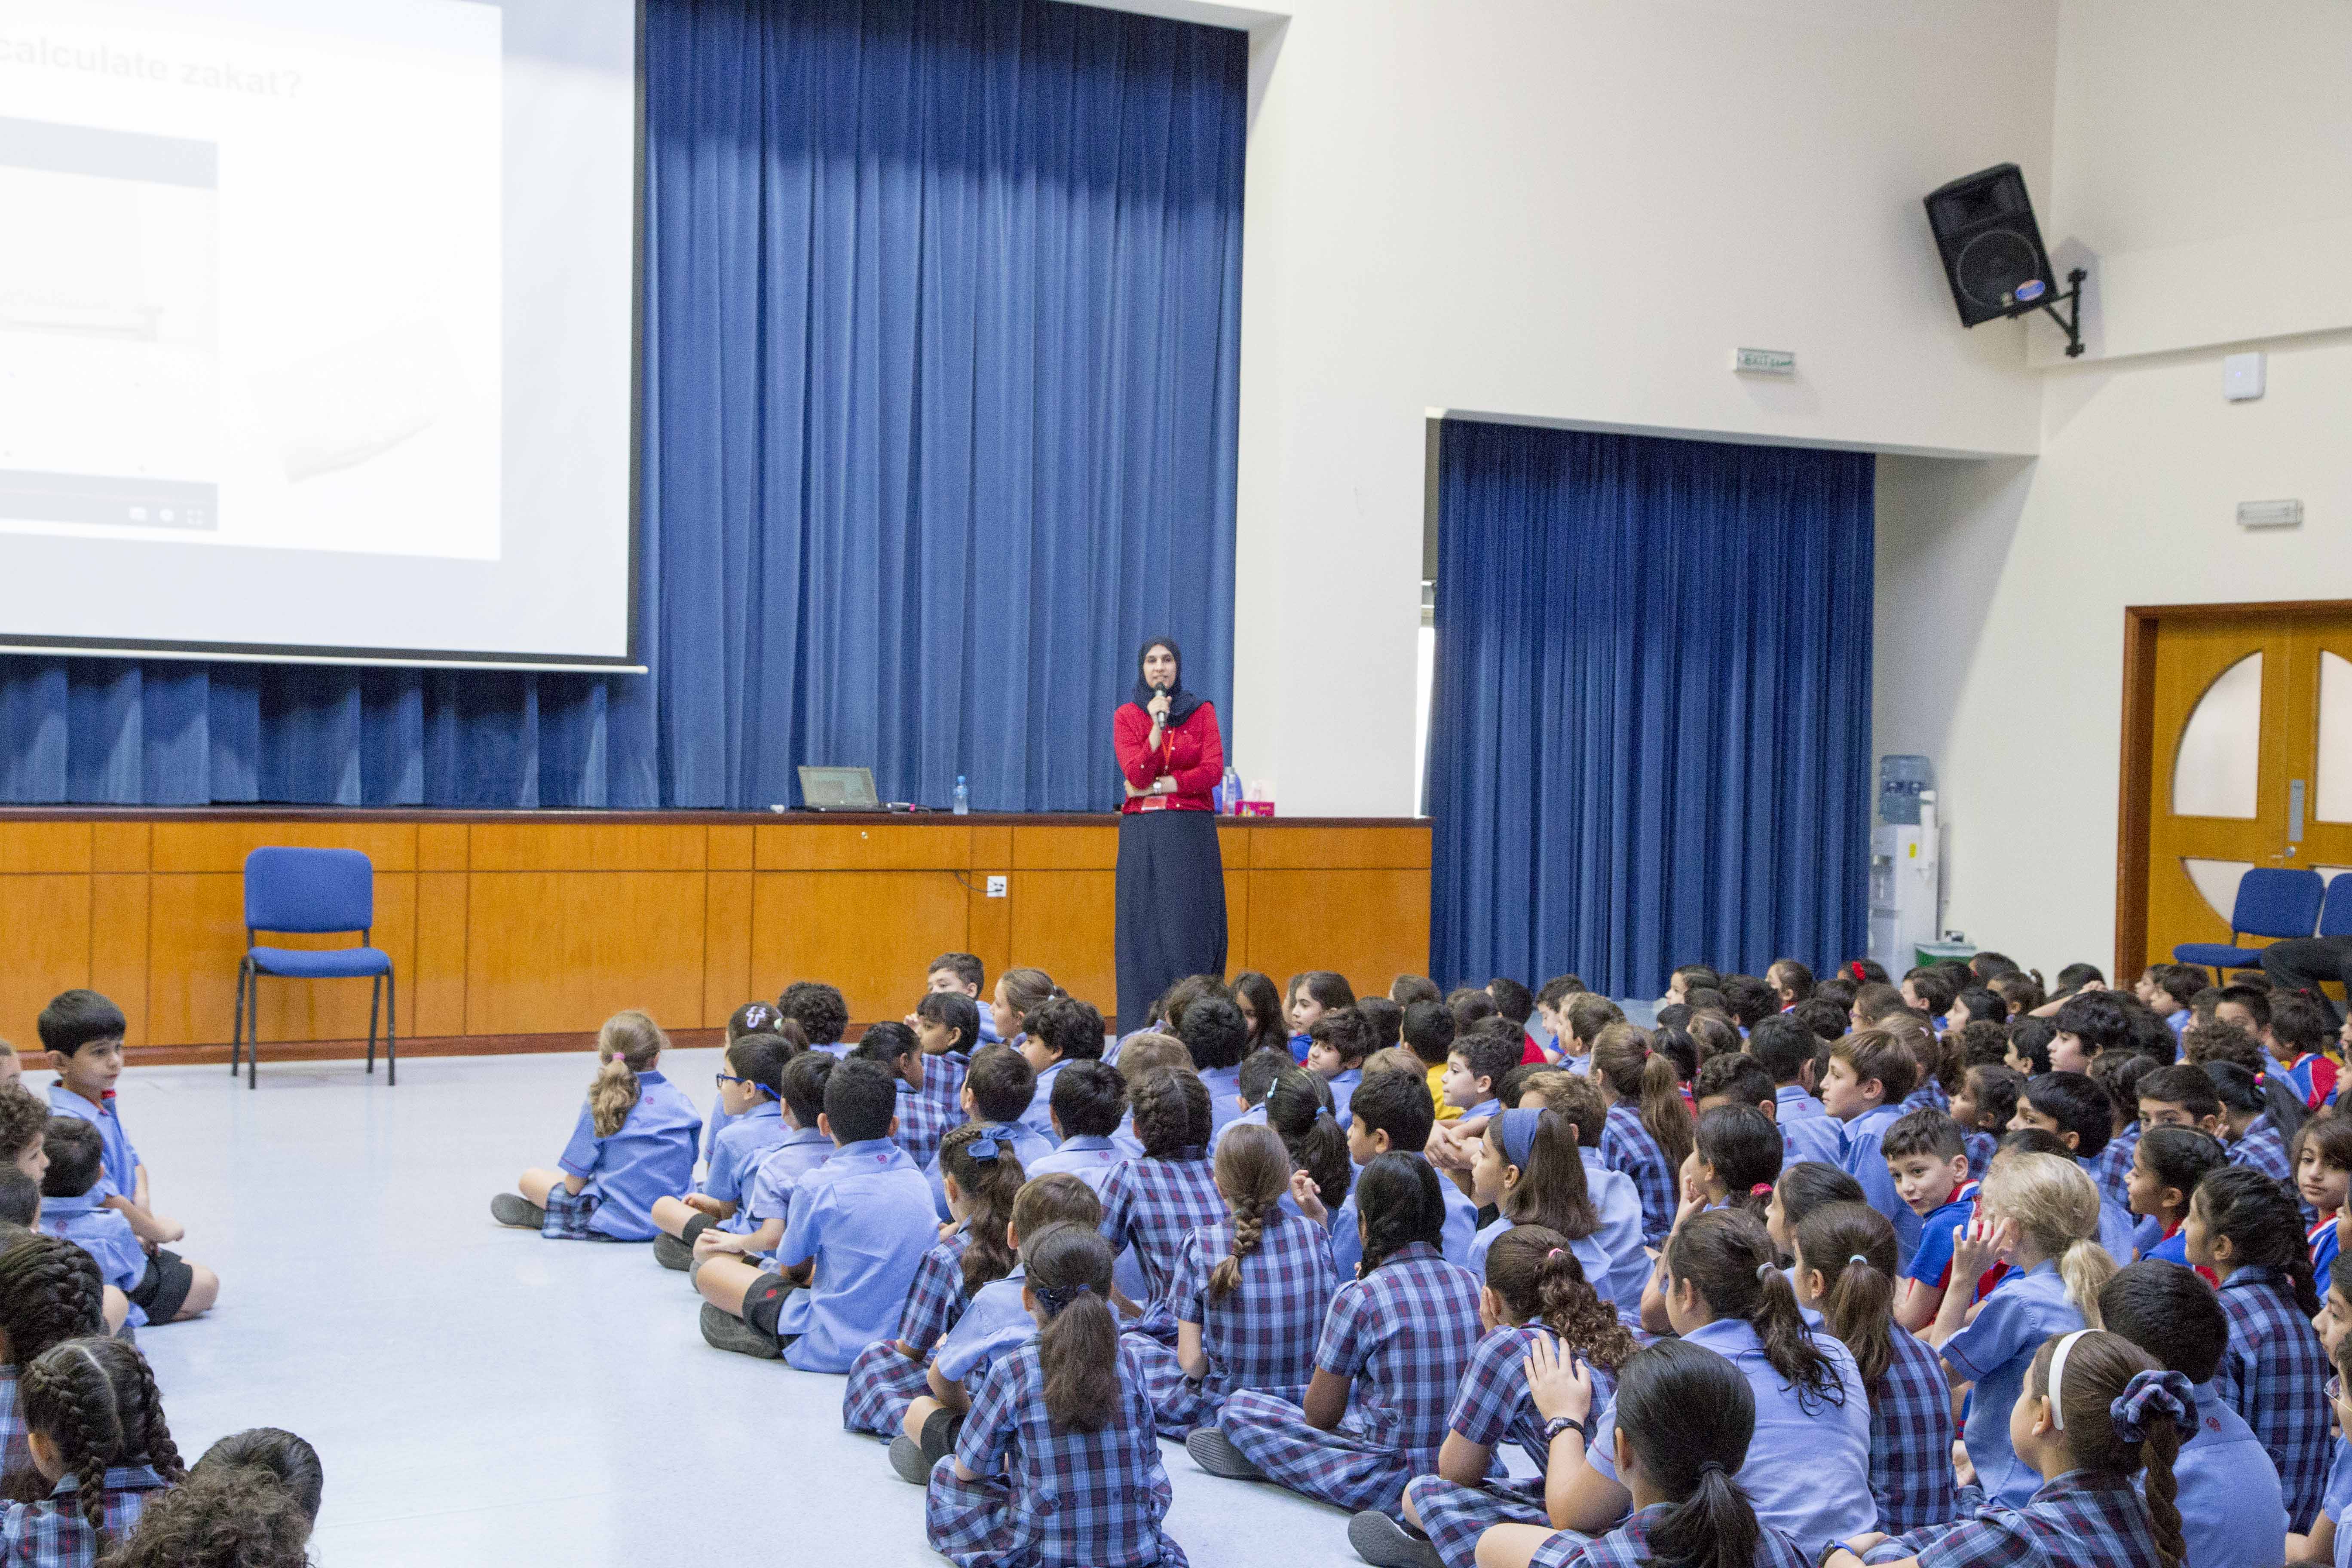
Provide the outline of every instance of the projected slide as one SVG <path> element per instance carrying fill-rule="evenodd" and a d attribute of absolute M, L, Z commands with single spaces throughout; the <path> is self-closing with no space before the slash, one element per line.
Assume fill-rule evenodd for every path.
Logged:
<path fill-rule="evenodd" d="M 322 0 L 0 1 L 0 533 L 479 561 L 500 559 L 502 433 L 502 13 L 479 0 L 404 0 L 352 10 Z"/>

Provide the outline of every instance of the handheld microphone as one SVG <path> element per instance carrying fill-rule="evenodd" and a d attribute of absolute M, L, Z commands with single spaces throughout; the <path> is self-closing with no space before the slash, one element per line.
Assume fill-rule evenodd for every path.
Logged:
<path fill-rule="evenodd" d="M 1170 689 L 1168 687 L 1155 683 L 1151 689 L 1156 697 L 1168 697 Z M 1165 714 L 1157 717 L 1155 721 L 1165 725 Z"/>

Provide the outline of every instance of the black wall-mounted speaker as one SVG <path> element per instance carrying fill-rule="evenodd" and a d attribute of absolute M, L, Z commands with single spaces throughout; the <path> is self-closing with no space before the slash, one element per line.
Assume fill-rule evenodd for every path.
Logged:
<path fill-rule="evenodd" d="M 2031 310 L 2051 295 L 2054 279 L 2019 167 L 2006 163 L 1948 183 L 1923 199 L 1962 324 L 1969 327 Z"/>

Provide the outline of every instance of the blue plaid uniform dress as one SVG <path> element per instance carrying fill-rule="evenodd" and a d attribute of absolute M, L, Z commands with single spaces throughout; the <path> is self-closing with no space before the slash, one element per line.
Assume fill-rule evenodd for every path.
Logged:
<path fill-rule="evenodd" d="M 1033 1340 L 996 1360 L 979 1387 L 951 1459 L 944 1458 L 933 1468 L 927 1497 L 926 1520 L 929 1544 L 961 1568 L 1187 1568 L 1183 1551 L 1160 1527 L 1171 1497 L 1139 1368 L 1122 1352 L 1118 1410 L 1104 1431 L 1090 1434 L 1055 1430 L 1046 1414 L 1039 1346 Z M 965 1483 L 953 1473 L 955 1459 L 982 1479 Z"/>
<path fill-rule="evenodd" d="M 1348 1510 L 1380 1510 L 1401 1521 L 1403 1486 L 1415 1476 L 1433 1472 L 1450 1407 L 1480 1339 L 1479 1280 L 1466 1269 L 1446 1262 L 1434 1247 L 1416 1242 L 1399 1248 L 1369 1277 L 1344 1283 L 1334 1299 L 1315 1354 L 1315 1368 L 1351 1380 L 1349 1407 L 1337 1431 L 1308 1426 L 1301 1405 L 1305 1390 L 1239 1391 L 1228 1399 L 1219 1422 L 1222 1432 L 1271 1479 L 1301 1493 Z"/>
<path fill-rule="evenodd" d="M 2159 1560 L 2146 1503 L 2126 1479 L 2076 1469 L 2044 1483 L 2023 1509 L 1992 1505 L 1970 1519 L 1898 1535 L 1871 1549 L 1864 1561 L 1887 1563 L 1916 1555 L 1923 1568 L 2152 1568 Z"/>
<path fill-rule="evenodd" d="M 2243 1136 L 2229 1145 L 2226 1153 L 2230 1163 L 2258 1170 L 2292 1187 L 2293 1173 L 2284 1140 L 2270 1114 L 2266 1111 L 2255 1119 Z"/>
<path fill-rule="evenodd" d="M 1480 1341 L 1457 1394 L 1448 1423 L 1449 1431 L 1492 1452 L 1508 1437 L 1537 1466 L 1534 1478 L 1506 1478 L 1490 1463 L 1488 1479 L 1478 1488 L 1465 1487 L 1429 1473 L 1416 1477 L 1405 1489 L 1423 1527 L 1448 1568 L 1475 1568 L 1476 1541 L 1486 1529 L 1503 1522 L 1545 1524 L 1544 1471 L 1549 1457 L 1544 1421 L 1527 1393 L 1524 1360 L 1530 1343 L 1548 1335 L 1541 1323 L 1495 1328 Z M 1594 1410 L 1601 1409 L 1614 1394 L 1613 1371 L 1587 1363 L 1594 1382 Z"/>
<path fill-rule="evenodd" d="M 1643 1204 L 1644 1244 L 1659 1246 L 1671 1229 L 1677 1205 L 1676 1173 L 1629 1101 L 1622 1101 L 1608 1110 L 1600 1145 L 1601 1157 L 1607 1167 L 1628 1176 L 1634 1184 Z"/>
<path fill-rule="evenodd" d="M 1997 1149 L 1998 1138 L 1990 1131 L 1974 1131 L 1964 1134 L 1970 1181 L 1981 1181 Z"/>
<path fill-rule="evenodd" d="M 1889 1328 L 1893 1352 L 1885 1374 L 1872 1391 L 1868 1486 L 1878 1509 L 1879 1530 L 1892 1534 L 1948 1521 L 1957 1513 L 1951 1452 L 1954 1432 L 1950 1384 L 1937 1352 L 1900 1326 Z"/>
<path fill-rule="evenodd" d="M 34 1568 L 93 1568 L 100 1544 L 79 1509 L 79 1479 L 70 1472 L 57 1483 L 49 1497 L 37 1502 L 8 1504 L 0 1518 L 0 1556 L 9 1563 L 27 1564 Z M 134 1528 L 147 1500 L 167 1486 L 150 1466 L 109 1467 L 103 1479 L 104 1497 L 102 1515 L 110 1538 L 118 1542 Z"/>
<path fill-rule="evenodd" d="M 1200 1324 L 1210 1373 L 1197 1383 L 1184 1376 L 1171 1349 L 1140 1333 L 1128 1339 L 1146 1376 L 1159 1426 L 1171 1436 L 1214 1421 L 1227 1396 L 1237 1388 L 1284 1389 L 1302 1387 L 1311 1380 L 1315 1346 L 1338 1280 L 1328 1236 L 1320 1226 L 1276 1207 L 1266 1213 L 1259 1247 L 1241 1262 L 1239 1285 L 1221 1301 L 1209 1299 L 1209 1276 L 1231 1250 L 1234 1227 L 1231 1220 L 1194 1229 L 1185 1239 L 1168 1300 L 1174 1319 Z"/>
<path fill-rule="evenodd" d="M 2229 1346 L 2214 1382 L 2223 1400 L 2247 1422 L 2271 1454 L 2283 1487 L 2292 1531 L 2307 1531 L 2323 1499 L 2329 1468 L 2332 1415 L 2324 1391 L 2330 1371 L 2318 1334 L 2299 1310 L 2284 1270 L 2267 1267 L 2243 1267 L 2219 1288 L 2218 1298 L 2230 1321 Z"/>
<path fill-rule="evenodd" d="M 913 1400 L 928 1391 L 924 1367 L 935 1344 L 971 1304 L 961 1273 L 961 1259 L 970 1244 L 967 1232 L 960 1230 L 928 1251 L 919 1264 L 894 1341 L 879 1341 L 866 1347 L 850 1367 L 844 1395 L 843 1419 L 845 1429 L 888 1436 L 899 1434 L 905 1412 Z M 912 1359 L 897 1347 L 901 1342 L 915 1353 Z"/>
<path fill-rule="evenodd" d="M 1901 1109 L 1905 1113 L 1922 1109 L 1928 1109 L 1948 1112 L 1948 1098 L 1939 1082 L 1931 1078 L 1925 1080 L 1901 1101 Z"/>
<path fill-rule="evenodd" d="M 897 1112 L 899 1123 L 895 1141 L 919 1166 L 928 1169 L 947 1132 L 964 1120 L 959 1102 L 970 1065 L 967 1054 L 952 1052 L 924 1057 L 924 1088 L 914 1091 L 901 1083 Z"/>
<path fill-rule="evenodd" d="M 1558 1531 L 1538 1547 L 1531 1560 L 1530 1568 L 1640 1568 L 1655 1561 L 1648 1538 L 1649 1530 L 1671 1511 L 1671 1504 L 1655 1504 L 1635 1512 L 1612 1531 L 1589 1539 L 1571 1531 Z M 1753 1568 L 1811 1568 L 1810 1560 L 1801 1546 L 1787 1534 L 1768 1525 L 1763 1526 Z"/>
<path fill-rule="evenodd" d="M 574 1195 L 560 1183 L 551 1188 L 543 1206 L 542 1237 L 553 1239 L 610 1240 L 592 1230 L 589 1226 L 601 1204 L 601 1197 L 593 1185 Z"/>
<path fill-rule="evenodd" d="M 2113 1138 L 2094 1162 L 2094 1179 L 2104 1202 L 2119 1210 L 2128 1213 L 2128 1179 L 2142 1129 L 2136 1120 L 2121 1132 Z"/>
<path fill-rule="evenodd" d="M 1105 1213 L 1100 1229 L 1115 1254 L 1131 1246 L 1150 1294 L 1144 1316 L 1128 1328 L 1173 1344 L 1175 1320 L 1167 1306 L 1181 1253 L 1192 1230 L 1215 1225 L 1227 1217 L 1227 1206 L 1214 1185 L 1213 1163 L 1208 1159 L 1179 1160 L 1146 1157 L 1114 1167 L 1098 1191 Z"/>

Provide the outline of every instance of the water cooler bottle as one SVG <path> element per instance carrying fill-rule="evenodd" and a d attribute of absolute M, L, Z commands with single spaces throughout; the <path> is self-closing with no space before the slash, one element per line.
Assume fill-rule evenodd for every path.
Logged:
<path fill-rule="evenodd" d="M 1918 944 L 1938 940 L 1940 921 L 1938 832 L 1932 767 L 1926 756 L 1891 755 L 1881 758 L 1880 824 L 1873 830 L 1870 882 L 1869 954 L 1897 978 L 1914 966 Z"/>

